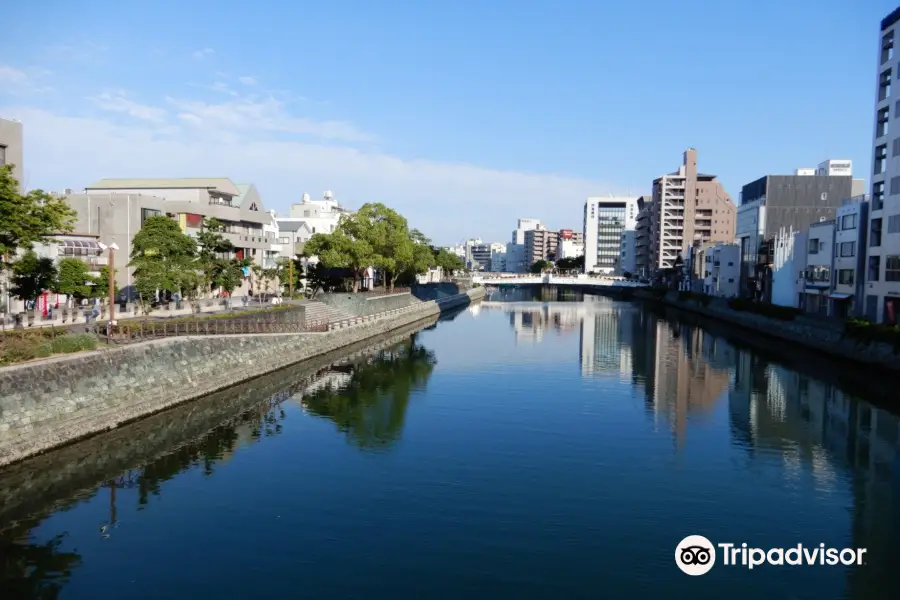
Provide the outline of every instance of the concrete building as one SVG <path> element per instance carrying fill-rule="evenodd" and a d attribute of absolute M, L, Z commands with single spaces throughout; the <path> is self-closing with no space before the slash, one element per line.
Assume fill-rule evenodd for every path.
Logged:
<path fill-rule="evenodd" d="M 554 261 L 556 256 L 558 235 L 557 232 L 550 231 L 541 225 L 538 227 L 525 232 L 525 260 L 529 269 L 536 262 L 543 260 Z"/>
<path fill-rule="evenodd" d="M 634 274 L 638 277 L 644 279 L 649 277 L 650 273 L 649 263 L 650 251 L 650 227 L 651 221 L 650 208 L 652 201 L 652 197 L 648 196 L 642 196 L 637 199 L 637 213 L 635 226 L 634 265 Z"/>
<path fill-rule="evenodd" d="M 20 191 L 25 192 L 24 169 L 24 147 L 23 126 L 21 122 L 13 120 L 7 120 L 0 118 L 0 165 L 10 164 L 13 165 L 13 176 L 19 181 Z"/>
<path fill-rule="evenodd" d="M 265 209 L 256 188 L 251 184 L 236 185 L 229 178 L 185 178 L 181 179 L 103 179 L 85 188 L 85 193 L 67 195 L 67 201 L 78 213 L 77 230 L 100 235 L 101 242 L 109 244 L 114 241 L 121 249 L 116 255 L 117 284 L 132 298 L 132 269 L 127 268 L 134 235 L 149 216 L 167 215 L 176 219 L 184 233 L 195 238 L 200 231 L 205 218 L 217 218 L 224 226 L 223 236 L 235 246 L 234 256 L 239 259 L 249 258 L 261 265 L 276 258 L 277 235 L 263 230 L 265 225 L 271 225 L 271 216 Z"/>
<path fill-rule="evenodd" d="M 738 296 L 740 281 L 740 245 L 732 243 L 733 244 L 719 244 L 706 248 L 703 254 L 703 263 L 705 268 L 704 293 L 718 297 L 733 298 Z"/>
<path fill-rule="evenodd" d="M 543 226 L 539 219 L 523 218 L 517 220 L 517 226 L 511 235 L 511 241 L 507 245 L 506 268 L 507 272 L 516 273 L 526 272 L 530 266 L 531 263 L 526 264 L 525 241 L 525 236 L 526 232 Z"/>
<path fill-rule="evenodd" d="M 495 272 L 506 272 L 507 268 L 507 247 L 505 244 L 497 243 L 492 243 L 491 245 L 490 271 Z"/>
<path fill-rule="evenodd" d="M 832 301 L 832 316 L 843 318 L 864 316 L 865 285 L 867 264 L 867 256 L 866 252 L 869 226 L 868 219 L 869 209 L 868 196 L 862 195 L 846 199 L 844 203 L 837 211 L 835 226 L 835 272 L 833 289 L 829 296 Z"/>
<path fill-rule="evenodd" d="M 805 267 L 802 272 L 801 293 L 799 300 L 799 308 L 809 313 L 825 316 L 831 315 L 829 299 L 833 277 L 835 257 L 835 222 L 831 220 L 824 220 L 810 226 L 807 234 Z"/>
<path fill-rule="evenodd" d="M 737 212 L 737 225 L 735 236 L 742 248 L 742 295 L 771 302 L 771 259 L 773 248 L 771 241 L 780 230 L 803 231 L 823 219 L 827 220 L 834 219 L 838 208 L 844 199 L 864 192 L 864 181 L 852 179 L 852 163 L 846 160 L 828 160 L 819 165 L 818 169 L 798 169 L 794 172 L 815 173 L 799 175 L 767 175 L 743 186 L 741 194 L 741 203 Z"/>
<path fill-rule="evenodd" d="M 350 210 L 342 206 L 335 200 L 331 191 L 325 191 L 321 200 L 311 200 L 308 193 L 303 193 L 300 204 L 292 204 L 290 208 L 289 217 L 278 217 L 278 221 L 303 221 L 313 234 L 318 233 L 332 233 L 336 228 L 342 216 L 353 214 Z"/>
<path fill-rule="evenodd" d="M 878 40 L 875 88 L 876 96 L 873 145 L 874 158 L 870 199 L 870 223 L 868 257 L 868 280 L 866 285 L 865 314 L 877 322 L 895 325 L 900 323 L 900 227 L 900 128 L 887 126 L 900 114 L 900 102 L 897 94 L 893 94 L 893 79 L 897 78 L 900 65 L 896 61 L 897 38 L 900 34 L 897 26 L 900 21 L 900 7 L 882 20 Z"/>
<path fill-rule="evenodd" d="M 584 255 L 584 239 L 583 232 L 577 232 L 570 229 L 561 229 L 557 235 L 557 247 L 556 260 L 571 258 L 576 258 Z"/>
<path fill-rule="evenodd" d="M 621 265 L 623 232 L 635 230 L 638 213 L 638 197 L 619 197 L 611 196 L 609 197 L 588 197 L 584 206 L 583 236 L 585 241 L 585 273 L 621 274 L 624 270 Z"/>
<path fill-rule="evenodd" d="M 485 243 L 479 239 L 477 240 L 470 240 L 467 244 L 467 256 L 466 267 L 472 270 L 491 271 L 492 248 L 490 243 Z"/>
<path fill-rule="evenodd" d="M 648 213 L 644 219 L 644 225 L 647 229 L 646 258 L 637 259 L 639 264 L 646 264 L 649 272 L 672 268 L 680 254 L 684 260 L 693 242 L 731 242 L 734 238 L 736 210 L 734 203 L 715 175 L 699 173 L 697 169 L 697 151 L 691 148 L 684 152 L 682 166 L 676 171 L 654 179 L 651 202 L 643 204 Z"/>

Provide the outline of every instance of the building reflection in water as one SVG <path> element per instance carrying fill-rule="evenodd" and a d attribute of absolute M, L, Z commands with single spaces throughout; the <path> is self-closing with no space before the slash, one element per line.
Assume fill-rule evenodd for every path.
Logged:
<path fill-rule="evenodd" d="M 579 327 L 581 373 L 584 378 L 624 378 L 642 392 L 648 414 L 669 424 L 678 447 L 685 445 L 690 419 L 710 414 L 721 403 L 726 402 L 733 444 L 762 466 L 771 463 L 772 456 L 780 456 L 783 477 L 812 476 L 817 489 L 828 494 L 841 481 L 850 483 L 853 495 L 851 545 L 868 549 L 866 568 L 848 571 L 848 598 L 882 598 L 887 590 L 900 590 L 900 571 L 893 560 L 900 552 L 900 419 L 889 411 L 879 409 L 849 391 L 787 367 L 756 352 L 740 348 L 705 330 L 660 316 L 631 303 L 617 302 L 608 298 L 585 296 L 583 302 L 486 302 L 484 307 L 506 311 L 517 340 L 530 339 L 537 343 L 547 331 L 563 332 Z"/>

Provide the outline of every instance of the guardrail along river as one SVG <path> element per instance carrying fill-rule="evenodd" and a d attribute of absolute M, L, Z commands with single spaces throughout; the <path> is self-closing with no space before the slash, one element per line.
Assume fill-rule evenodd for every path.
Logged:
<path fill-rule="evenodd" d="M 815 358 L 782 363 L 780 355 L 743 346 L 740 339 L 626 302 L 572 293 L 535 300 L 521 290 L 504 292 L 424 330 L 400 332 L 381 346 L 301 365 L 0 471 L 0 598 L 114 599 L 199 598 L 392 598 L 539 599 L 604 598 L 855 599 L 900 598 L 900 420 L 888 409 L 898 392 L 842 376 L 839 368 Z M 741 565 L 743 543 L 750 549 L 865 549 L 863 564 Z M 716 558 L 703 576 L 687 576 L 676 563 L 676 546 L 690 534 L 706 537 Z M 719 544 L 735 544 L 737 566 Z M 694 551 L 695 567 L 709 558 Z"/>

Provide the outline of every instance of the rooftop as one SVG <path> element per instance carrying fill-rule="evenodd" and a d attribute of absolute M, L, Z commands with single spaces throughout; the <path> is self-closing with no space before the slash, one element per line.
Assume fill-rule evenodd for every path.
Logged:
<path fill-rule="evenodd" d="M 237 196 L 241 195 L 241 190 L 228 178 L 222 177 L 218 178 L 135 178 L 113 179 L 102 179 L 90 186 L 86 186 L 85 190 L 147 189 L 211 189 L 226 195 Z"/>

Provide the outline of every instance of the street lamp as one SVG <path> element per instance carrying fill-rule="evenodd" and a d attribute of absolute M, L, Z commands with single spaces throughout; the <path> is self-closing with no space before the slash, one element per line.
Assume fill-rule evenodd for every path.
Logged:
<path fill-rule="evenodd" d="M 97 243 L 101 250 L 108 250 L 108 295 L 109 313 L 108 324 L 114 325 L 115 286 L 114 281 L 115 274 L 114 263 L 114 254 L 119 248 L 115 242 L 108 245 L 101 243 Z"/>

